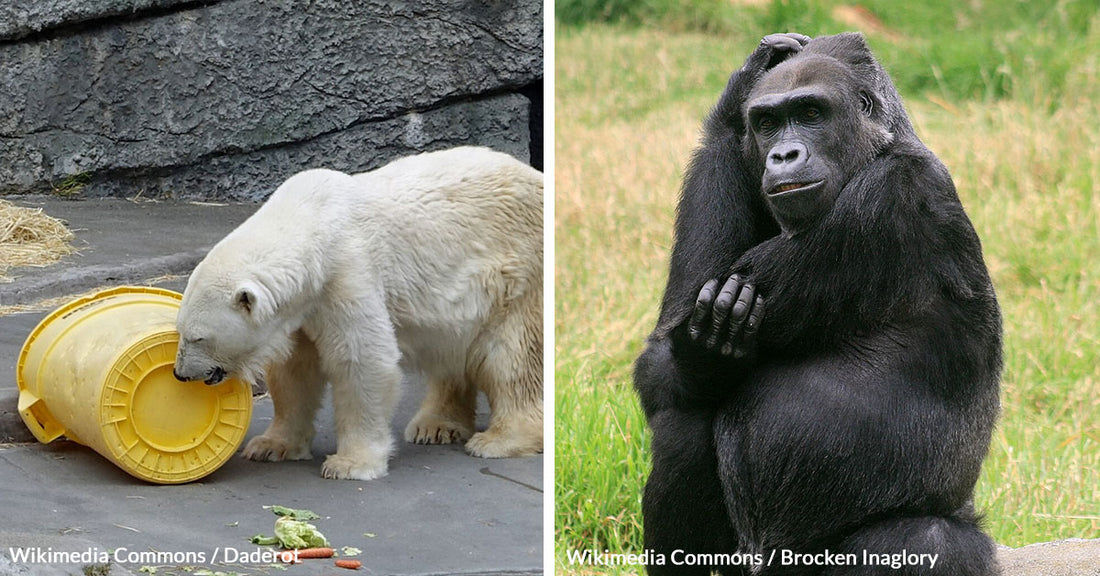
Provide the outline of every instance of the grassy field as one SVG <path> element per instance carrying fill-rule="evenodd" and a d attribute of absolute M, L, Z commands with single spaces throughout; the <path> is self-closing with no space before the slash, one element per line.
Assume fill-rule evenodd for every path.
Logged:
<path fill-rule="evenodd" d="M 941 74 L 954 63 L 926 64 L 928 77 L 943 79 L 922 85 L 920 64 L 895 73 L 895 64 L 918 52 L 913 35 L 936 26 L 924 23 L 915 30 L 884 28 L 871 35 L 872 45 L 905 90 L 906 103 L 921 137 L 952 171 L 962 200 L 981 237 L 1005 317 L 1005 367 L 1002 396 L 1003 410 L 975 497 L 993 538 L 1009 546 L 1070 537 L 1100 537 L 1100 222 L 1100 72 L 1095 49 L 1045 70 L 1041 62 L 1003 46 L 1002 59 L 984 60 L 952 77 Z M 560 26 L 556 43 L 556 393 L 556 555 L 560 570 L 579 574 L 592 569 L 567 565 L 567 550 L 641 551 L 640 491 L 648 472 L 648 433 L 631 387 L 631 364 L 653 324 L 665 278 L 675 204 L 684 163 L 697 140 L 700 121 L 723 87 L 728 75 L 758 42 L 758 30 L 699 31 L 687 26 Z M 1073 19 L 1077 46 L 1100 46 L 1100 18 Z M 1025 62 L 1043 73 L 1020 74 L 1007 69 L 995 83 L 983 69 L 1005 66 L 1011 61 Z M 1056 33 L 1044 28 L 1028 41 L 1033 44 Z M 1019 38 L 1023 30 L 1007 30 L 1006 36 Z"/>

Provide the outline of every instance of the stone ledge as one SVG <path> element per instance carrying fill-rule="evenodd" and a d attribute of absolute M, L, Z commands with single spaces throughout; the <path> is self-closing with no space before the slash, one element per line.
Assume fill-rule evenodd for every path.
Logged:
<path fill-rule="evenodd" d="M 1100 539 L 1068 539 L 1059 541 L 1033 544 L 1014 549 L 1005 547 L 998 550 L 998 560 L 1001 566 L 1003 576 L 1100 576 Z"/>

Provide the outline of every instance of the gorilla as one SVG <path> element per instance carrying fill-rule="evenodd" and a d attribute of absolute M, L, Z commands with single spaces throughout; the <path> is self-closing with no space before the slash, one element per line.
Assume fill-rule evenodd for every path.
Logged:
<path fill-rule="evenodd" d="M 669 274 L 657 324 L 635 366 L 635 387 L 652 433 L 652 469 L 643 496 L 645 549 L 663 556 L 693 554 L 699 564 L 648 566 L 650 574 L 920 574 L 983 575 L 997 573 L 993 542 L 981 529 L 971 498 L 999 410 L 1001 316 L 976 233 L 965 213 L 946 167 L 918 140 L 894 85 L 858 33 L 812 38 L 797 34 L 768 35 L 733 75 L 704 125 L 702 141 L 686 172 L 678 206 Z M 937 562 L 891 569 L 865 562 L 866 554 L 934 554 Z M 856 554 L 854 565 L 828 565 L 829 554 Z M 754 555 L 756 567 L 727 561 L 731 554 Z"/>

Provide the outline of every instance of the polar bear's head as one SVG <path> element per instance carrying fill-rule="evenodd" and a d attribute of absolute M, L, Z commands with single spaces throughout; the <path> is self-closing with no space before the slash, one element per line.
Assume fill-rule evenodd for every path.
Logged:
<path fill-rule="evenodd" d="M 260 377 L 267 365 L 291 347 L 291 330 L 279 319 L 274 296 L 259 280 L 248 278 L 235 278 L 235 274 L 215 273 L 200 265 L 189 280 L 177 319 L 177 329 L 180 339 L 174 370 L 177 379 L 185 381 L 201 380 L 210 385 L 218 384 L 231 374 L 252 383 Z"/>

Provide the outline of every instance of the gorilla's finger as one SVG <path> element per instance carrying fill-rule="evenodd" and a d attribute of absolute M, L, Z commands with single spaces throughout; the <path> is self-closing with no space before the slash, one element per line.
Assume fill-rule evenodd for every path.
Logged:
<path fill-rule="evenodd" d="M 718 284 L 718 279 L 712 279 L 705 283 L 699 293 L 693 314 L 689 322 L 689 337 L 693 340 L 698 340 L 701 334 L 707 319 L 710 314 L 715 295 L 714 293 Z"/>
<path fill-rule="evenodd" d="M 754 337 L 763 318 L 765 310 L 765 299 L 762 295 L 758 295 L 750 313 L 745 328 L 745 334 L 746 338 Z"/>
<path fill-rule="evenodd" d="M 796 52 L 800 51 L 803 45 L 798 39 L 786 34 L 773 34 L 764 37 L 761 42 L 762 45 L 768 46 L 775 50 Z"/>
<path fill-rule="evenodd" d="M 708 348 L 712 348 L 717 345 L 719 337 L 722 333 L 722 327 L 728 316 L 740 286 L 740 276 L 734 275 L 727 280 L 718 296 L 715 300 L 712 312 L 712 323 L 711 332 L 706 344 Z"/>
<path fill-rule="evenodd" d="M 761 44 L 752 56 L 756 57 L 761 52 L 759 59 L 753 60 L 758 69 L 767 70 L 772 68 L 802 50 L 802 44 L 796 39 L 784 34 L 773 34 L 762 39 Z"/>
<path fill-rule="evenodd" d="M 812 38 L 806 35 L 798 33 L 790 32 L 792 33 L 785 33 L 781 34 L 795 40 L 802 46 L 804 46 L 810 42 Z"/>
<path fill-rule="evenodd" d="M 738 346 L 733 352 L 734 358 L 742 358 L 755 351 L 757 344 L 756 339 L 756 335 L 765 312 L 765 298 L 761 295 L 757 295 L 745 325 L 742 340 Z"/>
<path fill-rule="evenodd" d="M 750 54 L 741 70 L 761 73 L 773 67 L 790 55 L 801 50 L 801 45 L 797 40 L 787 37 L 783 34 L 772 34 L 762 38 L 757 48 Z"/>
<path fill-rule="evenodd" d="M 750 284 L 746 283 L 742 288 L 736 302 L 733 306 L 730 317 L 728 331 L 728 339 L 731 345 L 740 341 L 743 328 L 744 320 L 749 314 L 754 302 L 755 288 Z"/>
<path fill-rule="evenodd" d="M 746 283 L 742 288 L 737 300 L 734 305 L 731 314 L 731 322 L 741 323 L 749 312 L 752 307 L 755 294 L 755 287 L 751 284 Z"/>

